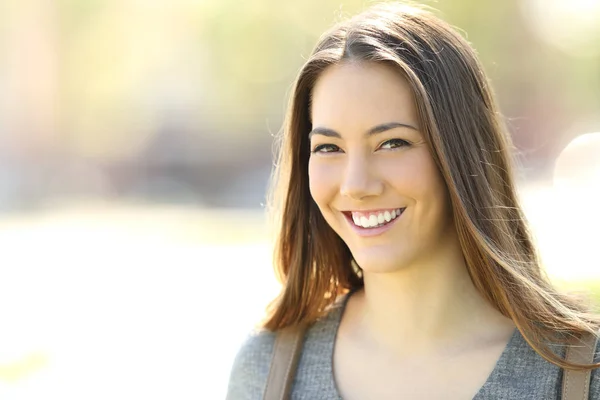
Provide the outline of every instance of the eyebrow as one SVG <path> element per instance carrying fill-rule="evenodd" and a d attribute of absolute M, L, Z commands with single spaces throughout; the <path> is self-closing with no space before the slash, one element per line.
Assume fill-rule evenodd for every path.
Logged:
<path fill-rule="evenodd" d="M 366 132 L 366 135 L 369 136 L 377 134 L 396 128 L 401 127 L 408 128 L 413 130 L 418 131 L 418 129 L 412 125 L 398 122 L 390 122 L 377 125 Z M 332 129 L 321 127 L 317 127 L 312 129 L 308 136 L 309 141 L 313 135 L 318 134 L 329 137 L 341 138 L 341 134 Z"/>

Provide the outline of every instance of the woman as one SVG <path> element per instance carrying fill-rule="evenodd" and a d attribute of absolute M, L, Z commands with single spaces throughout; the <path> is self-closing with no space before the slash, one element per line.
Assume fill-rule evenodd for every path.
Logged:
<path fill-rule="evenodd" d="M 276 333 L 284 328 L 308 325 L 291 393 L 293 399 L 557 399 L 562 381 L 562 368 L 583 367 L 564 360 L 565 345 L 581 335 L 597 332 L 600 322 L 583 305 L 554 290 L 544 274 L 517 198 L 510 162 L 511 145 L 480 64 L 467 42 L 444 22 L 425 11 L 396 4 L 384 4 L 372 8 L 324 34 L 298 76 L 291 98 L 274 184 L 274 211 L 279 213 L 279 233 L 275 261 L 284 289 L 272 305 L 263 330 L 250 337 L 240 350 L 232 367 L 228 399 L 260 399 L 265 389 Z M 599 363 L 582 366 L 592 370 L 590 398 L 600 397 Z"/>

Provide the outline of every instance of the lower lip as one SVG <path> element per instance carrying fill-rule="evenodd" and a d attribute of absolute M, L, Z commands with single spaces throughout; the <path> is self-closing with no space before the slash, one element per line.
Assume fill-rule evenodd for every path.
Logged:
<path fill-rule="evenodd" d="M 378 227 L 372 228 L 365 228 L 357 225 L 353 222 L 352 217 L 345 214 L 344 215 L 348 222 L 352 228 L 359 236 L 366 237 L 371 237 L 380 235 L 384 233 L 390 229 L 402 216 L 405 210 L 403 210 L 401 214 L 393 220 L 386 224 Z"/>

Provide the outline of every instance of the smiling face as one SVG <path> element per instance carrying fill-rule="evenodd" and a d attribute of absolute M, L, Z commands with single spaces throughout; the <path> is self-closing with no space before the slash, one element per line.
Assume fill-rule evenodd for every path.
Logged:
<path fill-rule="evenodd" d="M 312 93 L 309 174 L 310 192 L 325 220 L 347 245 L 357 263 L 366 272 L 389 272 L 425 263 L 434 264 L 436 257 L 442 256 L 447 248 L 457 244 L 446 187 L 421 133 L 413 96 L 408 83 L 397 71 L 386 65 L 373 63 L 341 63 L 327 68 L 318 79 Z"/>

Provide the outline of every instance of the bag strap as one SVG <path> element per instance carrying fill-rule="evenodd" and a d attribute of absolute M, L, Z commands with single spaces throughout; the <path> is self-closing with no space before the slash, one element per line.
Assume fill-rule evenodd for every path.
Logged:
<path fill-rule="evenodd" d="M 270 368 L 263 399 L 266 400 L 285 400 L 289 398 L 301 352 L 306 325 L 300 326 L 293 326 L 282 329 L 277 332 L 274 345 L 273 355 Z"/>
<path fill-rule="evenodd" d="M 589 392 L 591 373 L 591 369 L 579 371 L 564 369 L 563 375 L 562 400 L 586 400 L 589 396 Z M 571 344 L 567 347 L 566 354 L 566 361 L 582 364 L 590 364 L 594 362 L 595 351 L 597 342 L 597 336 L 590 333 L 585 333 L 578 344 Z"/>

